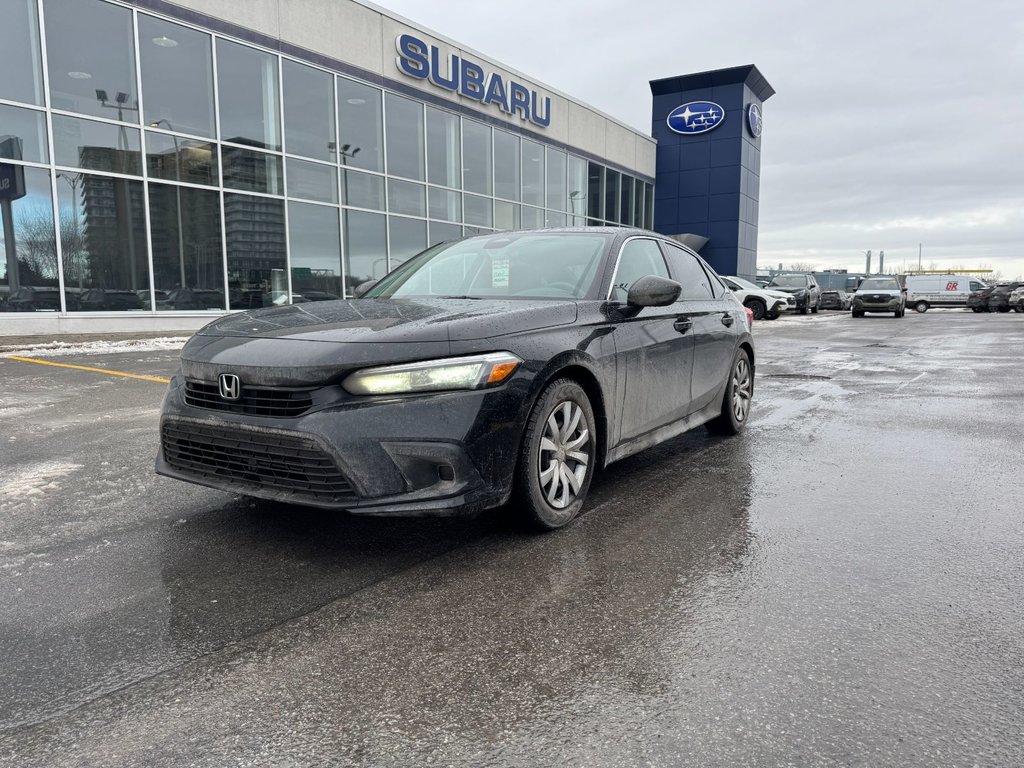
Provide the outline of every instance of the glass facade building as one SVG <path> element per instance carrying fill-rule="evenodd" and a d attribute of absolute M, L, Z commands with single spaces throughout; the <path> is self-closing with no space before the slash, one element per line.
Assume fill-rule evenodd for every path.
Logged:
<path fill-rule="evenodd" d="M 654 199 L 650 180 L 533 137 L 395 90 L 176 18 L 109 0 L 5 0 L 0 42 L 7 68 L 0 82 L 0 204 L 3 220 L 0 267 L 0 309 L 7 312 L 54 311 L 70 313 L 221 311 L 352 296 L 355 285 L 378 277 L 431 244 L 479 232 L 573 225 L 653 226 Z"/>

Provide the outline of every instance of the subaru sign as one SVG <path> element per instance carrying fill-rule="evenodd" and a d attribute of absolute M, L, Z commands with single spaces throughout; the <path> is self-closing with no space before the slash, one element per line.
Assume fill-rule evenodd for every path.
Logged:
<path fill-rule="evenodd" d="M 673 110 L 667 117 L 667 125 L 673 131 L 680 134 L 699 134 L 707 132 L 715 128 L 723 122 L 725 117 L 725 111 L 721 106 L 715 103 L 706 101 L 693 101 L 682 105 Z"/>
<path fill-rule="evenodd" d="M 397 36 L 396 41 L 398 56 L 395 61 L 399 70 L 409 77 L 428 81 L 434 86 L 455 93 L 464 98 L 479 102 L 486 106 L 494 104 L 505 114 L 518 115 L 520 119 L 541 127 L 549 127 L 551 116 L 551 97 L 541 98 L 537 91 L 511 79 L 506 82 L 497 72 L 488 72 L 482 65 L 456 54 L 444 57 L 437 46 L 431 45 L 408 33 Z"/>
<path fill-rule="evenodd" d="M 754 103 L 750 103 L 747 109 L 747 117 L 748 127 L 752 136 L 756 138 L 760 137 L 763 129 L 763 119 L 760 107 Z"/>

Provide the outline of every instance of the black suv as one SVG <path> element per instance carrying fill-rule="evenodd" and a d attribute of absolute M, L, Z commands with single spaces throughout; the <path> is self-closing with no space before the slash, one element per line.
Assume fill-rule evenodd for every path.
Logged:
<path fill-rule="evenodd" d="M 1009 312 L 1011 308 L 1009 297 L 1012 292 L 1024 284 L 1020 282 L 1012 282 L 1010 283 L 1001 283 L 977 292 L 972 292 L 968 299 L 968 307 L 977 312 Z"/>
<path fill-rule="evenodd" d="M 776 289 L 793 295 L 796 304 L 796 308 L 801 314 L 814 313 L 818 313 L 821 303 L 821 290 L 814 276 L 810 274 L 801 273 L 797 274 L 781 274 L 774 277 L 768 287 L 772 289 Z"/>

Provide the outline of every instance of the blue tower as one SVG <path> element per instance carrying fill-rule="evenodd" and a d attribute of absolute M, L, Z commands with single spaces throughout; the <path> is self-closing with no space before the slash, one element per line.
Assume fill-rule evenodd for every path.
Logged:
<path fill-rule="evenodd" d="M 650 81 L 653 98 L 652 134 L 657 141 L 654 230 L 667 235 L 694 235 L 687 244 L 699 244 L 704 237 L 708 240 L 699 252 L 717 272 L 754 279 L 756 271 L 762 103 L 776 92 L 754 65 L 749 65 Z"/>

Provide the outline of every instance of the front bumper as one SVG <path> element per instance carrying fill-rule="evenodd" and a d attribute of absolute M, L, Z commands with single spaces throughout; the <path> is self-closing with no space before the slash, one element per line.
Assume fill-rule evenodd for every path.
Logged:
<path fill-rule="evenodd" d="M 211 410 L 186 404 L 182 378 L 178 374 L 170 383 L 161 418 L 161 441 L 155 471 L 169 477 L 237 493 L 285 502 L 371 515 L 451 515 L 472 513 L 504 503 L 510 496 L 526 401 L 515 378 L 500 388 L 486 390 L 397 397 L 367 398 L 342 397 L 294 418 L 272 418 Z"/>
<path fill-rule="evenodd" d="M 788 310 L 795 308 L 795 300 L 791 298 L 787 299 L 777 299 L 774 304 L 771 305 L 769 312 L 776 314 L 780 314 Z"/>
<path fill-rule="evenodd" d="M 891 312 L 900 311 L 904 306 L 902 298 L 895 298 L 884 300 L 870 300 L 855 298 L 852 304 L 852 309 L 856 311 L 875 312 Z"/>

